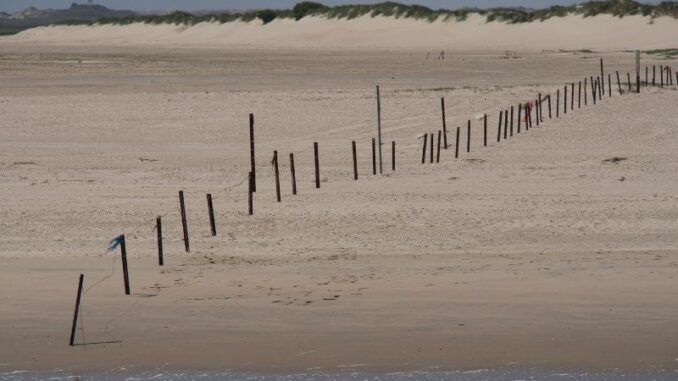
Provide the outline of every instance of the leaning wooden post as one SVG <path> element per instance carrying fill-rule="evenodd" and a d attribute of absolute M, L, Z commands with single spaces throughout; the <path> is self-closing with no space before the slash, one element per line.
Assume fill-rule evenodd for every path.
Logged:
<path fill-rule="evenodd" d="M 125 237 L 126 236 L 122 235 L 120 237 L 121 239 L 120 244 L 121 250 L 121 254 L 123 273 L 124 286 L 126 295 L 130 295 L 130 286 L 128 268 Z"/>
<path fill-rule="evenodd" d="M 582 108 L 581 107 L 581 103 L 582 87 L 582 82 L 580 81 L 578 81 L 578 109 Z"/>
<path fill-rule="evenodd" d="M 185 250 L 187 253 L 190 252 L 189 237 L 187 225 L 187 220 L 184 196 L 183 190 L 179 191 L 180 211 L 182 222 L 183 235 L 185 246 Z M 254 188 L 254 183 L 253 186 Z"/>
<path fill-rule="evenodd" d="M 358 180 L 358 176 L 357 159 L 357 155 L 356 142 L 354 141 L 352 141 L 352 148 L 353 166 L 354 176 L 354 180 Z"/>
<path fill-rule="evenodd" d="M 564 107 L 563 112 L 565 114 L 567 113 L 568 93 L 568 87 L 566 86 L 564 86 L 564 92 L 563 103 Z"/>
<path fill-rule="evenodd" d="M 295 172 L 294 156 L 293 153 L 289 153 L 290 161 L 291 180 L 292 188 L 292 194 L 295 195 L 297 194 L 296 173 Z"/>
<path fill-rule="evenodd" d="M 428 133 L 424 133 L 423 139 L 424 138 L 423 142 L 422 157 L 422 164 L 425 164 L 426 155 L 427 143 L 428 137 Z"/>
<path fill-rule="evenodd" d="M 584 105 L 587 106 L 588 104 L 588 83 L 588 78 L 585 78 L 584 83 L 584 87 L 583 85 L 584 91 Z"/>
<path fill-rule="evenodd" d="M 593 77 L 590 78 L 591 83 L 591 87 L 593 103 L 595 106 L 596 104 L 597 97 L 596 92 L 596 85 L 593 79 Z"/>
<path fill-rule="evenodd" d="M 620 95 L 624 94 L 623 93 L 623 91 L 621 85 L 619 73 L 620 72 L 616 71 L 616 75 L 618 84 L 618 90 Z"/>
<path fill-rule="evenodd" d="M 208 212 L 210 224 L 211 232 L 212 236 L 216 236 L 217 235 L 215 222 L 215 216 L 213 206 L 213 202 L 211 193 L 206 195 L 207 200 Z M 277 165 L 277 160 L 276 162 L 276 167 Z"/>
<path fill-rule="evenodd" d="M 514 106 L 512 105 L 510 109 L 510 134 L 511 138 L 513 136 L 514 124 Z M 469 122 L 469 128 L 470 126 L 470 120 Z"/>
<path fill-rule="evenodd" d="M 612 74 L 608 73 L 608 93 L 610 98 L 612 97 L 611 82 L 611 75 Z"/>
<path fill-rule="evenodd" d="M 575 93 L 574 89 L 575 85 L 573 81 L 571 84 L 571 109 L 573 112 L 574 108 L 574 97 Z"/>
<path fill-rule="evenodd" d="M 315 177 L 316 189 L 320 189 L 320 173 L 319 160 L 318 147 L 318 143 L 314 141 L 314 149 L 315 169 Z"/>
<path fill-rule="evenodd" d="M 598 92 L 599 100 L 602 100 L 602 96 L 604 93 L 604 88 L 602 85 L 602 80 L 599 76 L 597 80 Z"/>
<path fill-rule="evenodd" d="M 443 134 L 444 144 L 444 149 L 447 150 L 448 148 L 447 136 L 446 121 L 445 105 L 445 101 L 444 97 L 441 97 L 441 101 L 442 121 Z"/>
<path fill-rule="evenodd" d="M 525 109 L 526 111 L 526 124 L 525 129 L 526 131 L 532 128 L 532 108 L 529 103 L 526 103 Z"/>
<path fill-rule="evenodd" d="M 483 142 L 484 146 L 487 146 L 487 114 L 484 114 L 483 118 L 484 122 L 484 127 Z"/>
<path fill-rule="evenodd" d="M 392 141 L 392 171 L 395 171 L 396 169 L 396 153 L 395 155 L 396 149 L 396 145 L 395 141 Z"/>
<path fill-rule="evenodd" d="M 442 140 L 442 131 L 438 129 L 438 133 L 437 150 L 436 163 L 439 163 L 440 161 L 441 142 Z"/>
<path fill-rule="evenodd" d="M 556 108 L 555 106 L 556 112 L 556 118 L 558 118 L 560 114 L 560 105 L 559 107 L 560 101 L 560 91 L 561 90 L 557 89 L 556 100 Z"/>
<path fill-rule="evenodd" d="M 508 121 L 509 117 L 508 114 L 508 110 L 505 110 L 504 113 L 504 139 L 505 141 L 508 137 Z"/>
<path fill-rule="evenodd" d="M 376 160 L 376 142 L 375 138 L 372 138 L 372 161 L 373 175 L 376 175 L 377 171 Z"/>
<path fill-rule="evenodd" d="M 162 233 L 162 227 L 161 216 L 158 216 L 156 219 L 157 241 L 159 266 L 163 266 L 164 264 L 163 242 Z"/>
<path fill-rule="evenodd" d="M 522 109 L 522 103 L 519 103 L 517 118 L 517 133 L 519 134 L 521 131 L 521 127 Z"/>
<path fill-rule="evenodd" d="M 431 141 L 430 148 L 430 163 L 433 163 L 434 159 L 434 135 L 432 132 L 430 135 L 430 143 Z"/>
<path fill-rule="evenodd" d="M 503 115 L 503 111 L 500 111 L 499 116 L 498 132 L 497 137 L 497 142 L 500 142 L 501 140 L 501 131 Z"/>
<path fill-rule="evenodd" d="M 458 158 L 459 156 L 459 151 L 460 133 L 460 127 L 457 127 L 456 131 L 456 135 L 455 154 L 455 158 Z"/>
<path fill-rule="evenodd" d="M 74 346 L 76 330 L 77 330 L 77 323 L 79 312 L 81 301 L 82 292 L 84 279 L 84 275 L 80 273 L 79 278 L 78 287 L 75 306 L 74 314 L 69 344 L 70 346 Z"/>
<path fill-rule="evenodd" d="M 254 116 L 251 112 L 249 115 L 250 137 L 250 149 L 251 167 L 251 171 L 253 175 L 252 180 L 252 192 L 256 192 L 256 177 L 255 154 L 255 149 L 254 126 Z"/>
<path fill-rule="evenodd" d="M 274 152 L 273 160 L 274 170 L 275 181 L 276 191 L 276 199 L 279 204 L 281 201 L 280 183 L 279 172 L 278 157 L 278 153 L 276 149 Z"/>
<path fill-rule="evenodd" d="M 378 116 L 378 139 L 379 165 L 379 173 L 383 175 L 382 147 L 382 143 L 381 124 L 381 112 L 380 91 L 379 86 L 377 86 L 376 89 L 377 98 Z"/>
<path fill-rule="evenodd" d="M 253 215 L 253 181 L 254 177 L 252 172 L 249 172 L 248 175 L 248 215 Z"/>
<path fill-rule="evenodd" d="M 470 153 L 471 147 L 471 120 L 468 120 L 467 129 L 467 153 Z"/>

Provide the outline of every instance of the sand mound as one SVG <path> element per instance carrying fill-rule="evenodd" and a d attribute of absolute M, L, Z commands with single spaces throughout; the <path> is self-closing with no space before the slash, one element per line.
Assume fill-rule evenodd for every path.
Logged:
<path fill-rule="evenodd" d="M 259 19 L 252 22 L 202 23 L 191 26 L 166 24 L 160 25 L 136 24 L 129 25 L 59 26 L 35 28 L 0 40 L 4 42 L 46 44 L 175 45 L 190 45 L 228 47 L 286 48 L 381 48 L 390 49 L 405 48 L 475 50 L 517 50 L 584 49 L 611 50 L 668 48 L 675 46 L 674 37 L 678 32 L 678 20 L 666 17 L 652 19 L 648 17 L 634 16 L 621 18 L 605 15 L 585 18 L 573 15 L 539 22 L 512 24 L 497 22 L 487 22 L 484 16 L 472 15 L 465 22 L 441 21 L 429 22 L 420 20 L 365 16 L 351 20 L 308 17 L 301 20 L 278 19 L 264 26 Z"/>

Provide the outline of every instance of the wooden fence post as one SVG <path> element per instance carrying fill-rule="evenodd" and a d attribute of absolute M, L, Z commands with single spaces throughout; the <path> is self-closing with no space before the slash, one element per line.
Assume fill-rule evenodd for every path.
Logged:
<path fill-rule="evenodd" d="M 254 126 L 254 116 L 251 112 L 249 115 L 250 139 L 250 149 L 251 167 L 251 171 L 253 175 L 252 180 L 252 192 L 256 192 L 256 177 L 255 154 L 255 149 Z"/>
<path fill-rule="evenodd" d="M 121 254 L 123 273 L 124 286 L 126 295 L 130 295 L 131 292 L 130 289 L 129 275 L 127 257 L 125 236 L 121 234 L 121 241 L 120 245 L 121 249 Z"/>
<path fill-rule="evenodd" d="M 215 216 L 213 206 L 213 202 L 211 193 L 206 195 L 208 208 L 208 213 L 210 224 L 211 232 L 212 236 L 216 236 L 217 235 L 215 222 Z"/>
<path fill-rule="evenodd" d="M 253 181 L 254 177 L 252 172 L 250 171 L 248 174 L 248 215 L 253 215 Z"/>
<path fill-rule="evenodd" d="M 500 110 L 499 115 L 498 133 L 497 136 L 497 142 L 500 142 L 501 140 L 501 131 L 503 115 L 503 111 Z"/>
<path fill-rule="evenodd" d="M 157 241 L 159 266 L 163 266 L 164 264 L 163 242 L 162 231 L 162 227 L 161 216 L 158 216 L 156 219 Z"/>
<path fill-rule="evenodd" d="M 424 138 L 423 142 L 422 159 L 422 164 L 425 164 L 426 155 L 427 143 L 428 137 L 428 133 L 425 133 L 423 137 Z"/>
<path fill-rule="evenodd" d="M 187 218 L 183 190 L 179 191 L 180 211 L 182 222 L 183 235 L 185 246 L 185 250 L 187 253 L 190 252 L 189 237 L 187 225 Z"/>
<path fill-rule="evenodd" d="M 444 145 L 444 149 L 447 150 L 448 148 L 447 136 L 446 121 L 445 105 L 445 101 L 444 97 L 441 97 L 441 101 L 442 121 L 443 133 Z"/>
<path fill-rule="evenodd" d="M 375 138 L 372 138 L 372 161 L 373 175 L 376 175 L 377 171 L 376 160 L 376 142 Z"/>
<path fill-rule="evenodd" d="M 436 163 L 439 163 L 440 161 L 441 142 L 442 138 L 442 131 L 440 130 L 438 130 L 438 135 L 437 150 Z"/>
<path fill-rule="evenodd" d="M 292 193 L 293 195 L 297 195 L 297 190 L 296 177 L 294 159 L 294 155 L 295 154 L 291 153 L 289 154 L 290 162 L 291 179 L 292 189 Z"/>
<path fill-rule="evenodd" d="M 72 327 L 70 337 L 69 345 L 74 346 L 76 330 L 77 330 L 77 323 L 79 312 L 81 300 L 83 285 L 84 279 L 84 275 L 80 273 L 79 278 L 78 287 L 76 299 L 74 315 L 72 323 Z"/>
<path fill-rule="evenodd" d="M 314 149 L 315 169 L 315 177 L 316 189 L 320 189 L 320 171 L 319 162 L 318 143 L 314 141 Z"/>
<path fill-rule="evenodd" d="M 357 155 L 356 142 L 354 141 L 352 141 L 352 152 L 353 164 L 354 176 L 354 180 L 358 180 L 358 176 L 357 159 Z"/>
<path fill-rule="evenodd" d="M 458 158 L 459 156 L 459 151 L 460 133 L 460 127 L 457 127 L 456 132 L 456 137 L 455 154 L 455 158 Z"/>
<path fill-rule="evenodd" d="M 274 153 L 273 161 L 274 169 L 275 182 L 276 192 L 276 199 L 279 204 L 281 201 L 280 180 L 279 175 L 278 154 L 277 150 L 275 150 Z"/>

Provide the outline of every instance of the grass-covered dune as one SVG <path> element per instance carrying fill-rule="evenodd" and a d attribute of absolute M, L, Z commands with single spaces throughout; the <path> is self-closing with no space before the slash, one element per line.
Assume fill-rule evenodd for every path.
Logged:
<path fill-rule="evenodd" d="M 542 9 L 504 8 L 479 9 L 475 8 L 466 8 L 454 10 L 441 9 L 435 10 L 420 5 L 405 5 L 394 2 L 386 2 L 370 5 L 346 5 L 330 7 L 316 2 L 300 2 L 292 9 L 276 10 L 270 9 L 242 12 L 228 12 L 197 15 L 185 12 L 175 12 L 165 15 L 143 15 L 120 18 L 104 18 L 94 21 L 65 21 L 57 24 L 79 25 L 148 23 L 153 24 L 180 24 L 191 25 L 203 22 L 215 22 L 224 23 L 238 21 L 248 22 L 259 19 L 265 24 L 277 19 L 288 19 L 299 20 L 309 16 L 323 17 L 331 19 L 351 19 L 368 15 L 372 17 L 381 16 L 418 19 L 430 22 L 438 20 L 451 21 L 464 21 L 471 13 L 485 16 L 488 22 L 525 23 L 570 15 L 578 15 L 585 17 L 600 15 L 609 15 L 620 17 L 638 15 L 654 18 L 665 16 L 678 19 L 678 2 L 665 1 L 655 5 L 643 4 L 630 0 L 605 0 L 603 1 L 592 1 L 577 5 L 567 6 L 554 6 Z"/>

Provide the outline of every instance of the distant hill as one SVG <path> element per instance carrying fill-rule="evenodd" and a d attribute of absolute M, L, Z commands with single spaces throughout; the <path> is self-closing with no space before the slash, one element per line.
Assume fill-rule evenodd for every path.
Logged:
<path fill-rule="evenodd" d="M 25 10 L 11 14 L 0 11 L 0 34 L 12 34 L 30 28 L 38 26 L 43 26 L 67 21 L 72 22 L 91 22 L 103 19 L 113 20 L 138 16 L 134 11 L 113 10 L 100 5 L 92 4 L 80 4 L 74 3 L 67 9 L 40 9 L 33 7 L 26 8 Z"/>

